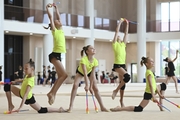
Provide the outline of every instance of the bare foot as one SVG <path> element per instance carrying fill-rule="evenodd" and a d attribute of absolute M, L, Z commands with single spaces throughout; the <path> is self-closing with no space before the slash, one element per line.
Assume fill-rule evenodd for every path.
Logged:
<path fill-rule="evenodd" d="M 108 112 L 110 111 L 105 108 L 102 108 L 101 111 L 104 112 Z"/>
<path fill-rule="evenodd" d="M 114 108 L 110 108 L 110 111 L 114 112 L 119 111 L 120 107 L 121 106 L 118 106 Z"/>
<path fill-rule="evenodd" d="M 177 94 L 179 94 L 179 91 L 176 91 Z"/>
<path fill-rule="evenodd" d="M 158 106 L 160 110 L 160 111 L 164 111 L 162 107 L 159 105 Z"/>
<path fill-rule="evenodd" d="M 67 110 L 64 110 L 61 106 L 59 109 L 60 114 L 61 113 L 67 112 Z"/>
<path fill-rule="evenodd" d="M 159 106 L 160 110 L 160 111 L 164 111 L 162 107 Z"/>
<path fill-rule="evenodd" d="M 70 113 L 72 112 L 72 108 L 71 106 L 68 110 L 67 108 L 67 112 Z"/>
<path fill-rule="evenodd" d="M 117 91 L 114 90 L 112 94 L 112 99 L 114 100 L 117 94 Z"/>
<path fill-rule="evenodd" d="M 50 93 L 47 94 L 48 100 L 48 102 L 51 106 L 54 102 L 55 96 Z"/>
<path fill-rule="evenodd" d="M 9 105 L 8 110 L 11 111 L 14 109 L 14 105 Z"/>

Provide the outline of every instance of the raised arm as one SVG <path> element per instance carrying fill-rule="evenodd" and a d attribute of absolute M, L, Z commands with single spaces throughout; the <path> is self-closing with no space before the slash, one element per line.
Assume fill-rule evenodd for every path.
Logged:
<path fill-rule="evenodd" d="M 16 111 L 19 112 L 20 110 L 23 106 L 25 102 L 30 90 L 31 90 L 31 86 L 28 85 L 26 89 L 25 93 L 23 97 L 19 107 Z"/>
<path fill-rule="evenodd" d="M 118 35 L 121 24 L 123 21 L 122 17 L 119 21 L 118 25 L 117 25 L 114 37 L 112 42 L 115 43 L 117 40 Z"/>
<path fill-rule="evenodd" d="M 125 19 L 126 23 L 126 26 L 124 34 L 123 41 L 126 45 L 127 42 L 127 38 L 129 29 L 129 23 L 127 19 Z"/>
<path fill-rule="evenodd" d="M 61 27 L 62 25 L 60 17 L 60 13 L 57 6 L 54 4 L 55 12 L 56 12 L 56 16 L 57 20 L 61 23 Z"/>
<path fill-rule="evenodd" d="M 52 5 L 51 4 L 47 4 L 46 8 L 48 16 L 50 20 L 51 28 L 51 30 L 55 30 L 55 27 L 54 23 L 53 18 L 49 10 L 49 9 Z"/>
<path fill-rule="evenodd" d="M 171 61 L 173 62 L 177 59 L 178 55 L 178 52 L 180 51 L 176 50 L 176 57 Z"/>

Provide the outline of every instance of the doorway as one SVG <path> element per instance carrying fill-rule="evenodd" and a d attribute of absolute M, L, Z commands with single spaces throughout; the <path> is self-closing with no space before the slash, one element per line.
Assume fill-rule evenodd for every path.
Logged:
<path fill-rule="evenodd" d="M 137 83 L 137 63 L 131 63 L 131 83 Z"/>
<path fill-rule="evenodd" d="M 5 78 L 9 78 L 10 76 L 10 75 L 14 74 L 14 72 L 18 70 L 19 66 L 19 65 L 23 66 L 23 36 L 7 35 L 5 35 L 4 50 L 4 69 L 5 67 L 4 72 L 5 72 L 4 75 Z"/>

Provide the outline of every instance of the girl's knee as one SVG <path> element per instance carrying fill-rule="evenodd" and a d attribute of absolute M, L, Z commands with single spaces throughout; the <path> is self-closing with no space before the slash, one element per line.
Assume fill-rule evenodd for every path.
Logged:
<path fill-rule="evenodd" d="M 42 106 L 40 110 L 38 110 L 38 113 L 47 113 L 48 111 L 49 110 L 45 107 L 43 108 Z"/>
<path fill-rule="evenodd" d="M 73 84 L 73 90 L 77 90 L 79 86 L 79 82 L 78 84 Z"/>
<path fill-rule="evenodd" d="M 99 91 L 97 87 L 93 87 L 93 91 L 96 93 L 100 92 Z"/>
<path fill-rule="evenodd" d="M 11 86 L 13 85 L 5 84 L 4 87 L 4 91 L 6 92 L 10 92 L 11 90 Z"/>

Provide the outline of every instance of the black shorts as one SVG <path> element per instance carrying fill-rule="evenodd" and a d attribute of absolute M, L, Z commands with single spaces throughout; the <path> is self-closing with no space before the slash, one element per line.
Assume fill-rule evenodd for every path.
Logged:
<path fill-rule="evenodd" d="M 127 71 L 126 66 L 125 64 L 114 64 L 113 67 L 112 71 L 115 71 L 116 68 L 122 68 L 126 71 Z"/>
<path fill-rule="evenodd" d="M 26 105 L 33 104 L 37 101 L 35 99 L 33 95 L 30 99 L 26 99 L 25 103 Z M 20 96 L 22 99 L 21 95 Z"/>
<path fill-rule="evenodd" d="M 161 89 L 161 91 L 165 91 L 166 89 L 167 88 L 165 83 L 161 83 L 160 85 Z"/>
<path fill-rule="evenodd" d="M 172 77 L 176 75 L 175 74 L 174 71 L 169 71 L 167 74 L 168 77 Z"/>
<path fill-rule="evenodd" d="M 61 61 L 61 53 L 57 53 L 53 52 L 50 54 L 49 55 L 49 61 L 50 63 L 52 58 L 56 58 L 57 60 Z"/>
<path fill-rule="evenodd" d="M 150 93 L 145 92 L 144 95 L 144 100 L 150 100 L 152 98 L 152 94 Z"/>
<path fill-rule="evenodd" d="M 84 76 L 80 71 L 79 72 L 77 67 L 76 72 L 77 73 L 78 73 L 82 76 Z M 91 73 L 91 72 L 86 76 L 90 77 Z"/>

